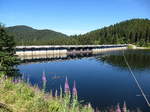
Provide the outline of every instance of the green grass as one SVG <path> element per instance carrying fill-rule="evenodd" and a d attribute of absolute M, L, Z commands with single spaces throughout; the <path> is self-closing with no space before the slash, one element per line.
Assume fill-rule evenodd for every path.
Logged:
<path fill-rule="evenodd" d="M 136 48 L 136 46 L 131 44 L 129 46 L 128 44 L 128 49 L 132 49 Z"/>
<path fill-rule="evenodd" d="M 38 88 L 37 86 L 33 87 L 23 82 L 17 83 L 12 82 L 12 80 L 7 78 L 8 79 L 4 79 L 4 77 L 1 77 L 0 80 L 0 103 L 4 106 L 0 106 L 0 112 L 22 112 L 93 112 L 93 110 L 91 106 L 84 106 L 79 103 L 76 96 L 76 99 L 75 96 L 71 102 L 70 101 L 70 94 L 62 96 L 62 93 L 60 96 L 54 97 L 53 97 L 51 93 L 45 93 Z"/>
<path fill-rule="evenodd" d="M 78 100 L 78 96 L 76 95 L 77 96 L 72 95 L 72 98 L 70 93 L 63 94 L 62 88 L 60 88 L 60 95 L 57 94 L 57 92 L 55 92 L 55 96 L 52 95 L 52 92 L 46 93 L 44 91 L 44 86 L 42 91 L 36 86 L 32 86 L 22 81 L 19 81 L 19 83 L 14 82 L 11 78 L 5 78 L 1 73 L 0 76 L 0 112 L 118 112 L 116 107 L 114 108 L 107 108 L 106 110 L 100 111 L 94 111 L 90 104 L 86 105 L 81 105 L 79 101 Z M 129 112 L 129 110 L 126 110 L 126 112 Z M 136 112 L 138 111 L 134 111 L 132 112 Z M 109 110 L 112 109 L 111 111 Z"/>

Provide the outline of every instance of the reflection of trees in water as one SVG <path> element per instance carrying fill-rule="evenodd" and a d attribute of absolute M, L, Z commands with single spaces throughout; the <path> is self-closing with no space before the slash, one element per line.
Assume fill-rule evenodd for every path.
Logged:
<path fill-rule="evenodd" d="M 126 58 L 132 69 L 149 69 L 150 67 L 150 55 L 141 54 L 135 53 L 125 53 Z M 97 59 L 105 62 L 114 66 L 117 66 L 123 68 L 127 68 L 127 64 L 126 66 L 123 55 L 107 55 L 109 56 L 99 57 Z"/>

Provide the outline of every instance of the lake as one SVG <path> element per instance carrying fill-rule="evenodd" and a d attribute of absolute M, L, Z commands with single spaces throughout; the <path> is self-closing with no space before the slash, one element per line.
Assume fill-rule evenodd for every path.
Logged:
<path fill-rule="evenodd" d="M 108 107 L 115 106 L 120 103 L 121 107 L 125 101 L 129 109 L 133 110 L 139 107 L 142 111 L 146 112 L 150 111 L 150 109 L 147 105 L 144 99 L 141 95 L 141 93 L 136 84 L 130 72 L 125 63 L 122 51 L 118 51 L 114 52 L 101 53 L 96 55 L 86 55 L 85 58 L 83 54 L 82 56 L 77 55 L 69 56 L 65 59 L 61 59 L 45 61 L 30 62 L 19 65 L 18 67 L 24 75 L 23 77 L 27 80 L 29 77 L 29 82 L 33 85 L 37 85 L 42 89 L 42 81 L 41 79 L 43 71 L 45 71 L 47 80 L 46 90 L 47 92 L 51 90 L 54 92 L 55 90 L 59 90 L 60 86 L 64 87 L 65 79 L 67 76 L 71 90 L 73 86 L 73 82 L 75 79 L 78 92 L 79 99 L 80 101 L 84 100 L 84 103 L 90 102 L 94 108 L 99 108 L 103 109 Z M 131 67 L 131 68 L 145 93 L 150 102 L 150 50 L 125 50 L 124 54 Z"/>

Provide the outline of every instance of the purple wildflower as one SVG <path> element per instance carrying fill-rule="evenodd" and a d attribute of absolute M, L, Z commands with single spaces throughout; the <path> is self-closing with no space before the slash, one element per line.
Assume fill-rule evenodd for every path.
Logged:
<path fill-rule="evenodd" d="M 43 82 L 46 82 L 47 81 L 46 78 L 45 72 L 43 72 L 42 78 Z"/>
<path fill-rule="evenodd" d="M 15 76 L 12 80 L 12 81 L 14 84 L 18 83 L 18 80 Z"/>
<path fill-rule="evenodd" d="M 70 90 L 69 86 L 68 81 L 66 76 L 65 87 L 65 93 L 69 93 L 70 91 Z"/>
<path fill-rule="evenodd" d="M 74 80 L 73 91 L 73 95 L 76 96 L 77 96 L 77 91 L 76 86 L 76 82 Z"/>
<path fill-rule="evenodd" d="M 15 78 L 12 80 L 14 84 L 20 83 L 23 82 L 20 78 Z"/>
<path fill-rule="evenodd" d="M 127 109 L 125 101 L 123 107 L 123 112 L 127 112 Z"/>
<path fill-rule="evenodd" d="M 121 112 L 120 105 L 118 103 L 117 107 L 116 112 Z"/>
<path fill-rule="evenodd" d="M 14 81 L 13 81 L 15 84 L 18 83 L 18 79 L 14 79 Z"/>
<path fill-rule="evenodd" d="M 97 107 L 95 111 L 92 112 L 101 112 Z"/>
<path fill-rule="evenodd" d="M 114 110 L 113 105 L 109 110 L 109 112 L 114 112 Z"/>
<path fill-rule="evenodd" d="M 18 79 L 18 83 L 21 83 L 23 81 L 20 79 Z"/>

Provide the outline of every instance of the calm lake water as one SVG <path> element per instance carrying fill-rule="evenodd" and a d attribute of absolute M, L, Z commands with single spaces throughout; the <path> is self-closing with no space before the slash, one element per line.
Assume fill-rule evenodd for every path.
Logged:
<path fill-rule="evenodd" d="M 42 82 L 41 78 L 42 76 L 42 72 L 45 71 L 47 79 L 46 91 L 54 90 L 59 90 L 60 86 L 64 87 L 65 79 L 66 75 L 68 77 L 70 88 L 72 88 L 74 79 L 76 81 L 79 99 L 80 100 L 84 100 L 85 103 L 90 102 L 95 109 L 97 107 L 102 109 L 109 107 L 114 106 L 118 103 L 122 105 L 125 100 L 129 109 L 135 109 L 138 107 L 145 112 L 150 111 L 150 110 L 140 92 L 136 84 L 125 63 L 122 51 L 117 51 L 115 52 L 102 53 L 95 56 L 86 57 L 78 58 L 80 56 L 75 56 L 74 55 L 75 59 L 71 59 L 61 60 L 61 59 L 53 61 L 49 61 L 34 63 L 30 63 L 22 64 L 18 67 L 23 74 L 25 79 L 29 78 L 29 82 L 34 85 L 38 85 L 42 89 Z M 125 51 L 125 55 L 136 77 L 150 102 L 150 50 L 129 50 Z"/>

